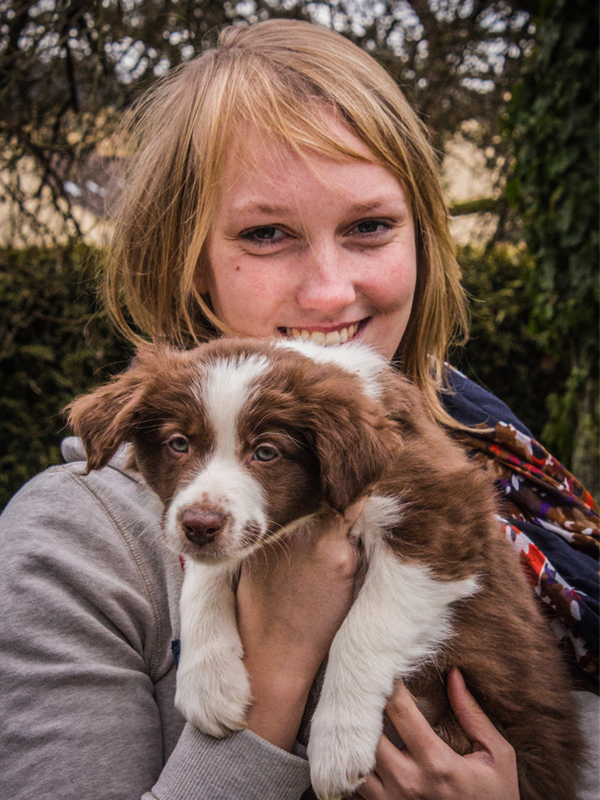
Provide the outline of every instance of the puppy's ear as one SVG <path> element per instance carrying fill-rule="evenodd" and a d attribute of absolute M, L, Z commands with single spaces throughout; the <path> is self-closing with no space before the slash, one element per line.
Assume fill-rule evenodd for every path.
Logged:
<path fill-rule="evenodd" d="M 68 423 L 74 433 L 83 440 L 87 456 L 87 471 L 99 469 L 107 464 L 120 445 L 130 440 L 139 406 L 144 395 L 148 377 L 151 373 L 153 354 L 149 348 L 139 350 L 132 367 L 92 393 L 81 397 L 69 404 L 66 409 Z"/>
<path fill-rule="evenodd" d="M 382 478 L 387 468 L 397 458 L 403 446 L 398 429 L 376 404 L 365 399 L 365 402 L 351 402 L 337 403 L 320 416 L 314 425 L 315 448 L 320 462 L 322 490 L 326 501 L 335 511 L 342 512 L 363 494 L 373 484 Z"/>

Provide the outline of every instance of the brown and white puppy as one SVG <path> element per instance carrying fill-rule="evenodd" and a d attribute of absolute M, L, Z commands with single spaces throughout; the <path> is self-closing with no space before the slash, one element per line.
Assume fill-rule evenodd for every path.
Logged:
<path fill-rule="evenodd" d="M 244 727 L 251 693 L 236 625 L 233 585 L 243 559 L 258 548 L 311 524 L 316 515 L 331 508 L 341 513 L 358 498 L 369 497 L 350 535 L 357 538 L 367 564 L 364 582 L 332 645 L 321 694 L 310 728 L 309 756 L 313 786 L 321 799 L 332 800 L 353 791 L 373 768 L 386 700 L 402 677 L 440 735 L 461 754 L 471 747 L 453 718 L 446 699 L 445 675 L 456 664 L 487 714 L 517 751 L 521 800 L 574 799 L 580 744 L 570 692 L 556 647 L 500 527 L 493 489 L 487 477 L 428 416 L 420 392 L 367 348 L 350 344 L 331 348 L 291 341 L 220 340 L 183 353 L 164 347 L 140 350 L 135 365 L 108 385 L 70 405 L 70 424 L 85 443 L 89 470 L 103 467 L 123 442 L 132 443 L 132 463 L 164 503 L 164 528 L 172 546 L 188 558 L 181 601 L 182 647 L 175 700 L 186 719 L 217 738 Z"/>

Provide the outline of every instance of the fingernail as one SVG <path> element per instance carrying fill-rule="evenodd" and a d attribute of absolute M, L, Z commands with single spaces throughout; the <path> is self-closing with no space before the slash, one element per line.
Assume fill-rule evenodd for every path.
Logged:
<path fill-rule="evenodd" d="M 465 680 L 461 672 L 457 667 L 452 667 L 450 674 L 454 674 L 454 681 L 458 683 L 461 688 L 466 688 Z"/>

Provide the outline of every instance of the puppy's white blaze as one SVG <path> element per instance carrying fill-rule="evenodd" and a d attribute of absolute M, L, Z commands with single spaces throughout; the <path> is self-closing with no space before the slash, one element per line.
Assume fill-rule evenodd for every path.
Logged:
<path fill-rule="evenodd" d="M 244 543 L 244 535 L 249 523 L 263 534 L 267 527 L 264 492 L 259 482 L 231 455 L 217 451 L 204 467 L 185 488 L 178 492 L 167 514 L 166 521 L 167 532 L 169 536 L 177 538 L 180 534 L 178 520 L 179 511 L 196 503 L 206 503 L 230 516 L 223 535 L 225 544 L 232 558 L 238 555 L 238 550 Z"/>
<path fill-rule="evenodd" d="M 176 704 L 185 718 L 203 731 L 215 737 L 223 737 L 230 731 L 244 728 L 246 710 L 251 701 L 249 677 L 242 661 L 243 651 L 236 625 L 235 600 L 231 585 L 231 571 L 226 567 L 210 567 L 188 560 L 181 594 L 181 655 L 177 675 Z"/>
<path fill-rule="evenodd" d="M 356 374 L 362 381 L 365 394 L 374 399 L 379 399 L 381 392 L 379 381 L 380 374 L 388 365 L 385 359 L 368 346 L 357 342 L 347 343 L 325 347 L 309 340 L 295 339 L 277 339 L 277 345 L 297 351 L 318 363 L 332 363 L 349 372 Z"/>
<path fill-rule="evenodd" d="M 374 495 L 367 500 L 360 515 L 349 535 L 362 541 L 367 559 L 370 560 L 373 546 L 385 535 L 386 530 L 391 529 L 402 521 L 404 505 L 401 498 L 378 495 Z"/>
<path fill-rule="evenodd" d="M 478 581 L 473 577 L 457 581 L 440 581 L 433 578 L 429 569 L 421 565 L 401 562 L 381 541 L 373 540 L 370 544 L 369 566 L 362 589 L 332 644 L 321 697 L 313 718 L 308 749 L 313 785 L 319 797 L 331 800 L 355 789 L 373 768 L 376 748 L 382 729 L 382 716 L 386 701 L 392 693 L 395 678 L 407 676 L 431 657 L 452 634 L 451 604 L 478 591 Z"/>
<path fill-rule="evenodd" d="M 252 355 L 235 359 L 224 359 L 211 366 L 201 375 L 196 387 L 196 392 L 205 407 L 216 436 L 217 451 L 234 454 L 236 445 L 236 426 L 240 412 L 253 393 L 255 380 L 265 372 L 268 364 L 267 357 L 260 355 Z"/>

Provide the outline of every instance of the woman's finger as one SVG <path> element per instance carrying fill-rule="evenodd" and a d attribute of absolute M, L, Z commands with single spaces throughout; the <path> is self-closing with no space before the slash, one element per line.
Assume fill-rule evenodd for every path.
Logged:
<path fill-rule="evenodd" d="M 453 668 L 448 675 L 448 693 L 451 706 L 462 729 L 473 745 L 474 750 L 489 750 L 507 743 L 468 690 L 461 672 L 457 668 Z"/>
<path fill-rule="evenodd" d="M 373 771 L 366 779 L 356 792 L 350 796 L 349 800 L 389 800 L 389 799 L 384 786 L 377 774 Z"/>
<path fill-rule="evenodd" d="M 437 749 L 441 741 L 435 733 L 422 713 L 417 706 L 412 696 L 402 681 L 398 681 L 393 694 L 386 706 L 386 711 L 390 720 L 412 756 L 418 758 L 419 753 L 431 753 L 432 749 Z"/>

